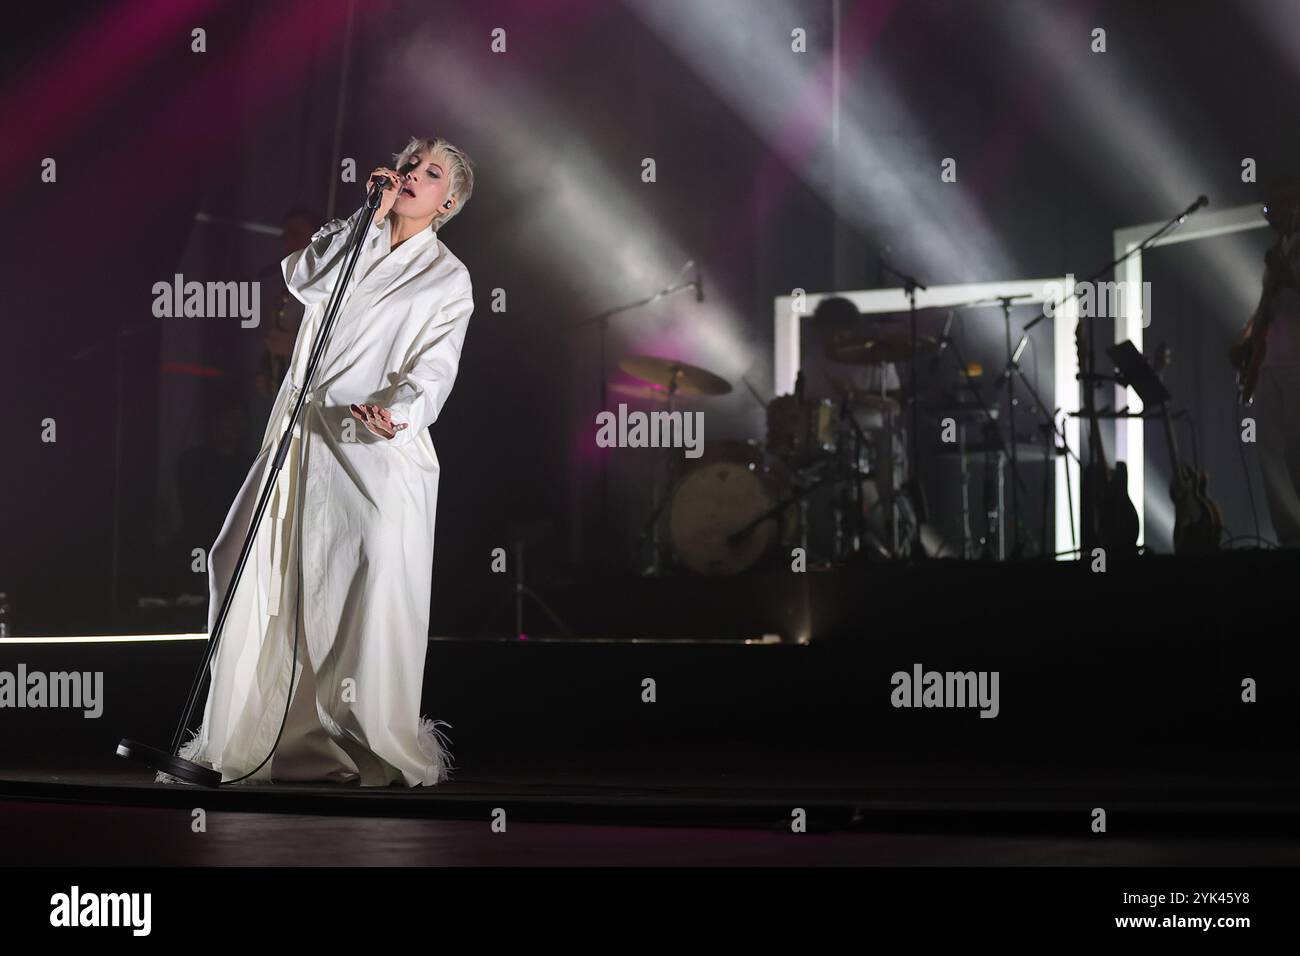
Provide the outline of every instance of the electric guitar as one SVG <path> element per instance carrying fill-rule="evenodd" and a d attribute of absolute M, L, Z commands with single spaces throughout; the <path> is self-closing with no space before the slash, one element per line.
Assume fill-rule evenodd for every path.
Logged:
<path fill-rule="evenodd" d="M 1295 241 L 1297 225 L 1300 220 L 1300 205 L 1293 201 L 1269 210 L 1269 223 L 1283 231 L 1278 240 L 1266 253 L 1266 269 L 1264 290 L 1256 313 L 1247 323 L 1239 339 L 1229 350 L 1229 362 L 1235 367 L 1239 405 L 1251 406 L 1267 350 L 1267 332 L 1272 310 L 1272 297 L 1280 286 L 1287 285 L 1300 291 L 1300 284 L 1292 267 L 1297 246 Z"/>

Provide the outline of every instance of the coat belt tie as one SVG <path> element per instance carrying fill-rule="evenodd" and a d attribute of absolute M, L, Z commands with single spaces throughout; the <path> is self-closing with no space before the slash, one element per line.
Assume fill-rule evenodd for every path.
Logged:
<path fill-rule="evenodd" d="M 270 505 L 272 514 L 270 554 L 271 572 L 268 599 L 268 613 L 273 616 L 279 613 L 283 587 L 283 570 L 291 558 L 284 523 L 292 503 L 296 500 L 299 465 L 301 425 L 299 425 L 291 442 L 290 451 L 278 476 Z M 295 385 L 290 388 L 287 405 L 282 414 L 282 420 L 287 421 L 300 388 Z"/>

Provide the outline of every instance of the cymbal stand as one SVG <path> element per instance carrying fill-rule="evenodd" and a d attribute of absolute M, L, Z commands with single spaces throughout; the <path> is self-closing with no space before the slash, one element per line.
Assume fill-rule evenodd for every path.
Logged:
<path fill-rule="evenodd" d="M 569 328 L 574 331 L 596 324 L 599 333 L 600 411 L 609 410 L 608 393 L 609 373 L 607 355 L 608 321 L 612 317 L 650 304 L 660 299 L 693 289 L 699 290 L 695 281 L 679 282 L 682 275 L 695 264 L 693 260 L 687 262 L 680 270 L 672 283 L 649 296 L 611 308 L 573 323 Z M 608 533 L 610 526 L 608 465 L 608 455 L 601 455 L 601 517 L 604 533 Z"/>
<path fill-rule="evenodd" d="M 661 454 L 660 462 L 663 472 L 663 480 L 652 482 L 652 507 L 651 514 L 637 541 L 638 548 L 649 536 L 651 550 L 650 565 L 644 573 L 651 576 L 657 576 L 663 573 L 664 558 L 661 528 L 662 524 L 661 517 L 665 508 L 670 500 L 675 468 L 672 456 L 673 448 L 665 447 Z M 680 374 L 679 369 L 674 374 L 668 386 L 667 403 L 669 422 L 675 409 L 675 399 L 678 389 L 678 378 Z"/>
<path fill-rule="evenodd" d="M 1011 336 L 1011 320 L 1010 313 L 1012 298 L 1004 295 L 1000 300 L 1004 321 L 1005 340 L 1007 353 L 1007 364 L 1000 381 L 1005 382 L 1007 390 L 1008 412 L 1008 424 L 1011 472 L 1013 477 L 1011 485 L 1011 525 L 1013 542 L 1011 552 L 1012 558 L 1018 558 L 1021 552 L 1019 490 L 1021 484 L 1017 453 L 1018 439 L 1015 416 L 1016 402 L 1014 373 L 1020 371 L 1018 360 L 1028 338 L 1022 337 L 1018 347 L 1013 348 Z M 1005 557 L 1005 549 L 1002 544 L 1001 526 L 999 540 L 1000 557 Z M 1000 494 L 1003 481 L 1001 467 L 999 467 L 999 484 Z"/>
<path fill-rule="evenodd" d="M 961 502 L 962 557 L 965 561 L 972 557 L 973 532 L 971 526 L 970 495 L 970 473 L 966 441 L 966 425 L 964 421 L 958 424 L 959 466 L 960 470 Z"/>
<path fill-rule="evenodd" d="M 926 286 L 913 276 L 898 271 L 882 256 L 878 259 L 881 268 L 893 275 L 902 283 L 909 302 L 909 319 L 911 342 L 909 363 L 912 407 L 911 418 L 909 477 L 908 483 L 914 516 L 911 553 L 918 558 L 923 557 L 925 553 L 921 538 L 921 527 L 928 519 L 927 509 L 924 500 L 919 458 L 919 374 L 917 361 L 918 343 L 916 293 L 918 289 L 927 290 Z"/>

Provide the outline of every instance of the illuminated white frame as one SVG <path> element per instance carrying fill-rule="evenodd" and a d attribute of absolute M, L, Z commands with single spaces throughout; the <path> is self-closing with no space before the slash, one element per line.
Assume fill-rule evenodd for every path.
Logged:
<path fill-rule="evenodd" d="M 1146 248 L 1151 248 L 1224 235 L 1268 226 L 1259 204 L 1248 204 L 1210 213 L 1200 212 Z M 1144 421 L 1139 419 L 1115 419 L 1116 458 L 1127 462 L 1129 498 L 1138 505 L 1139 544 L 1144 543 L 1145 527 Z M 1131 340 L 1140 353 L 1143 349 L 1143 330 L 1148 323 L 1142 314 L 1143 295 L 1125 295 L 1120 297 L 1120 315 L 1115 322 L 1114 342 Z M 1115 229 L 1113 243 L 1114 259 L 1128 254 L 1165 223 L 1151 222 Z M 1115 281 L 1127 283 L 1121 288 L 1139 290 L 1142 286 L 1142 252 L 1137 252 L 1116 268 Z M 1141 399 L 1132 389 L 1115 385 L 1115 408 L 1126 408 L 1135 413 L 1143 411 Z"/>
<path fill-rule="evenodd" d="M 776 394 L 791 394 L 800 365 L 800 317 L 812 314 L 821 301 L 834 296 L 850 300 L 861 314 L 895 313 L 908 311 L 909 303 L 905 289 L 885 289 L 804 294 L 802 312 L 794 312 L 795 295 L 781 295 L 774 299 L 774 381 Z M 916 292 L 917 310 L 949 307 L 976 301 L 995 300 L 1007 296 L 1026 296 L 1017 300 L 1017 306 L 1037 304 L 1074 293 L 1073 277 L 1015 280 L 934 287 Z M 1079 410 L 1080 396 L 1076 375 L 1075 331 L 1077 327 L 1077 299 L 1069 298 L 1056 309 L 1053 317 L 1054 405 L 1058 426 L 1063 425 L 1069 447 L 1078 454 L 1080 427 L 1078 416 L 1070 414 Z M 1078 462 L 1067 456 L 1057 456 L 1055 478 L 1055 551 L 1068 559 L 1080 524 Z M 1000 310 L 1000 303 L 993 301 L 987 307 Z M 1070 494 L 1064 492 L 1068 477 Z"/>

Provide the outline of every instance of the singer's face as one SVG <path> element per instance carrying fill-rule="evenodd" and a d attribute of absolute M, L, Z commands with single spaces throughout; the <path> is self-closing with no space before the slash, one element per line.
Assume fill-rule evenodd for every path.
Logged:
<path fill-rule="evenodd" d="M 393 207 L 396 214 L 414 219 L 430 218 L 438 214 L 450 212 L 455 208 L 445 209 L 443 205 L 447 200 L 450 184 L 448 159 L 440 153 L 435 154 L 423 153 L 413 156 L 398 172 L 402 177 L 401 189 Z"/>

